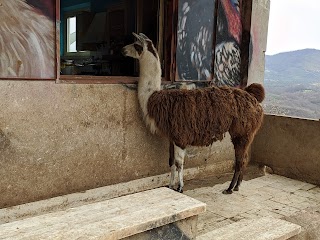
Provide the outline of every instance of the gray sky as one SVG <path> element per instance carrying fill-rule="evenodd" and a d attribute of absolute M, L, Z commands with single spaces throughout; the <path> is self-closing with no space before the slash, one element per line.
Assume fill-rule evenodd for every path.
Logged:
<path fill-rule="evenodd" d="M 320 0 L 270 0 L 271 2 L 269 22 L 267 49 L 266 54 L 268 55 L 295 50 L 310 48 L 320 49 Z"/>

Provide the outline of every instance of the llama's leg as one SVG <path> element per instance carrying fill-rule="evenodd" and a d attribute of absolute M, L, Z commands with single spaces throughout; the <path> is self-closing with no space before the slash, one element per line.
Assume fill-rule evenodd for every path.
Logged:
<path fill-rule="evenodd" d="M 169 150 L 169 166 L 171 170 L 171 172 L 169 188 L 172 189 L 174 188 L 175 175 L 176 171 L 175 159 L 174 152 L 174 145 L 171 141 L 170 143 Z"/>
<path fill-rule="evenodd" d="M 170 167 L 171 169 L 170 182 L 169 187 L 170 189 L 174 189 L 175 176 L 176 170 L 176 165 L 173 165 Z"/>
<path fill-rule="evenodd" d="M 234 145 L 235 153 L 235 168 L 233 177 L 228 189 L 224 190 L 223 193 L 226 194 L 231 194 L 234 187 L 237 181 L 239 183 L 238 187 L 235 189 L 239 190 L 238 189 L 243 177 L 243 173 L 242 172 L 245 159 L 248 149 L 250 142 L 247 138 L 242 138 L 238 137 L 240 138 L 233 138 L 232 141 Z"/>
<path fill-rule="evenodd" d="M 245 171 L 246 165 L 248 161 L 248 155 L 246 152 L 245 157 L 243 163 L 243 165 L 240 171 L 240 174 L 237 181 L 236 185 L 233 190 L 236 191 L 238 191 L 241 183 L 243 179 L 243 176 Z"/>
<path fill-rule="evenodd" d="M 233 190 L 235 191 L 239 191 L 239 188 L 243 178 L 243 169 L 242 171 L 241 169 L 240 174 L 237 181 L 236 185 Z"/>
<path fill-rule="evenodd" d="M 183 169 L 184 165 L 185 149 L 181 149 L 181 148 L 175 145 L 174 146 L 174 152 L 175 160 L 175 164 L 177 168 L 179 180 L 179 185 L 177 191 L 182 193 L 183 191 L 184 184 L 183 179 Z"/>
<path fill-rule="evenodd" d="M 179 184 L 177 190 L 178 192 L 182 193 L 183 191 L 184 184 L 183 179 L 183 168 L 184 168 L 183 164 L 177 168 L 179 180 Z"/>
<path fill-rule="evenodd" d="M 240 162 L 241 160 L 236 158 L 236 161 L 234 174 L 231 182 L 228 188 L 229 189 L 224 190 L 223 193 L 226 194 L 232 194 L 232 190 L 238 179 L 240 175 L 241 168 L 240 167 Z"/>

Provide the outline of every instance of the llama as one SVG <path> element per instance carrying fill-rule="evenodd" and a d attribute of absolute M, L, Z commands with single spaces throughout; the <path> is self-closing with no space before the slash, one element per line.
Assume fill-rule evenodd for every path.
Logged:
<path fill-rule="evenodd" d="M 169 139 L 170 143 L 170 156 L 174 157 L 169 160 L 171 171 L 170 183 L 169 187 L 173 188 L 176 170 L 178 172 L 179 184 L 177 191 L 182 192 L 184 187 L 183 178 L 183 169 L 186 146 L 208 146 L 218 140 L 222 140 L 227 132 L 230 134 L 235 151 L 235 169 L 233 177 L 228 189 L 224 190 L 223 193 L 230 194 L 234 191 L 238 191 L 243 177 L 243 173 L 248 157 L 248 151 L 254 137 L 261 125 L 263 118 L 263 110 L 260 104 L 264 98 L 264 89 L 261 84 L 254 83 L 244 89 L 245 90 L 231 87 L 216 87 L 188 90 L 183 89 L 167 90 L 161 90 L 161 68 L 158 54 L 151 40 L 142 33 L 138 34 L 132 33 L 138 40 L 132 44 L 125 46 L 122 51 L 124 55 L 138 59 L 139 61 L 140 74 L 138 84 L 138 98 L 142 111 L 144 120 L 152 133 L 157 133 Z"/>

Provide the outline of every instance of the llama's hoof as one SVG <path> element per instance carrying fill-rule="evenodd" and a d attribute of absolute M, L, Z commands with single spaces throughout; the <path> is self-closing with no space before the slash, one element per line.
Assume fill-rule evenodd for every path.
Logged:
<path fill-rule="evenodd" d="M 179 186 L 178 187 L 176 191 L 180 193 L 183 193 L 183 188 Z"/>
<path fill-rule="evenodd" d="M 169 185 L 165 186 L 170 189 L 174 189 L 173 186 Z"/>
<path fill-rule="evenodd" d="M 239 191 L 239 187 L 235 186 L 237 187 L 234 187 L 233 191 Z"/>
<path fill-rule="evenodd" d="M 221 193 L 226 194 L 232 194 L 233 191 L 228 189 L 225 190 Z"/>

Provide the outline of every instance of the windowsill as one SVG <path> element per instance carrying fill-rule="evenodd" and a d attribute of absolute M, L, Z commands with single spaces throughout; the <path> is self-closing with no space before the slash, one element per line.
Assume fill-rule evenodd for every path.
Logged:
<path fill-rule="evenodd" d="M 137 84 L 139 79 L 139 77 L 125 76 L 101 76 L 81 75 L 60 75 L 60 78 L 56 80 L 56 83 L 63 84 Z M 173 82 L 169 81 L 165 80 L 165 78 L 162 78 L 162 84 L 169 84 Z"/>
<path fill-rule="evenodd" d="M 56 81 L 57 83 L 78 84 L 135 84 L 137 83 L 139 78 L 138 77 L 124 76 L 100 76 L 80 75 L 60 75 L 60 78 Z"/>

